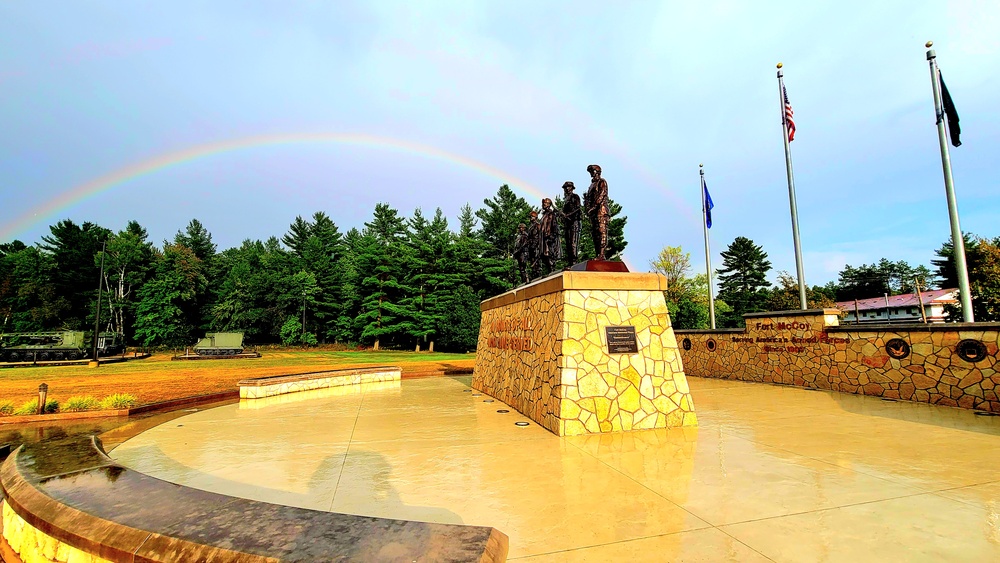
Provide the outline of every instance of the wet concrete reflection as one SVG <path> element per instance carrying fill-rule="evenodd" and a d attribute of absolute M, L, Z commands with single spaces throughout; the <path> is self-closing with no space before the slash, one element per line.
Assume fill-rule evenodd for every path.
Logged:
<path fill-rule="evenodd" d="M 236 496 L 322 510 L 432 522 L 494 526 L 510 536 L 510 558 L 530 561 L 677 560 L 1000 560 L 997 508 L 1000 494 L 1000 419 L 979 417 L 968 411 L 858 396 L 742 382 L 689 378 L 700 422 L 700 427 L 558 438 L 536 425 L 516 428 L 517 412 L 502 415 L 503 403 L 487 403 L 467 391 L 469 377 L 404 380 L 398 389 L 365 391 L 250 410 L 233 405 L 192 413 L 149 430 L 115 448 L 111 455 L 128 467 L 174 482 Z"/>

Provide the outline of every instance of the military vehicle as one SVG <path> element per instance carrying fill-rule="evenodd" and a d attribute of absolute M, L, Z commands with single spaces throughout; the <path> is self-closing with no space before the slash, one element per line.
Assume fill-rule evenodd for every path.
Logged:
<path fill-rule="evenodd" d="M 196 354 L 206 356 L 222 356 L 237 355 L 243 353 L 243 338 L 244 334 L 241 332 L 218 332 L 214 333 L 208 333 L 194 345 L 193 349 Z"/>
<path fill-rule="evenodd" d="M 76 360 L 90 358 L 92 351 L 92 342 L 83 331 L 59 331 L 55 332 L 6 333 L 0 334 L 0 362 L 52 361 Z M 124 349 L 123 339 L 117 334 L 105 332 L 100 334 L 98 340 L 98 356 L 108 356 L 120 354 Z"/>

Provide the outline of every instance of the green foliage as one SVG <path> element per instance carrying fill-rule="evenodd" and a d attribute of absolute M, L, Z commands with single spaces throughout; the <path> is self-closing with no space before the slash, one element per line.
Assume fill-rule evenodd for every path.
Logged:
<path fill-rule="evenodd" d="M 103 398 L 100 402 L 100 408 L 103 410 L 113 410 L 126 409 L 134 407 L 139 403 L 136 397 L 130 394 L 120 393 L 116 393 Z"/>
<path fill-rule="evenodd" d="M 107 312 L 102 318 L 109 318 L 107 325 L 111 331 L 131 339 L 134 335 L 134 326 L 137 304 L 136 292 L 148 279 L 153 266 L 155 250 L 149 241 L 147 231 L 135 221 L 130 221 L 124 230 L 111 236 L 107 243 L 106 251 L 95 256 L 95 264 L 100 264 L 103 256 L 104 262 L 104 289 L 102 302 Z"/>
<path fill-rule="evenodd" d="M 966 259 L 972 303 L 973 315 L 975 322 L 991 322 L 1000 321 L 1000 237 L 988 239 L 966 234 L 965 239 Z M 939 260 L 932 261 L 938 268 L 938 273 L 943 279 L 942 285 L 952 281 L 956 284 L 946 288 L 958 288 L 958 280 L 953 257 L 954 250 L 950 239 L 938 251 Z M 961 321 L 963 317 L 961 304 L 949 305 L 945 308 L 946 318 L 950 321 Z"/>
<path fill-rule="evenodd" d="M 665 246 L 656 259 L 650 262 L 651 269 L 665 276 L 667 280 L 667 287 L 664 294 L 673 329 L 710 329 L 709 287 L 707 274 L 700 274 L 690 277 L 690 254 L 684 252 L 680 246 Z M 716 300 L 717 316 L 720 302 Z"/>
<path fill-rule="evenodd" d="M 102 329 L 122 333 L 131 345 L 184 348 L 208 331 L 243 332 L 249 343 L 283 342 L 310 345 L 333 342 L 379 344 L 408 350 L 414 347 L 469 351 L 477 345 L 481 300 L 510 289 L 516 281 L 516 268 L 511 257 L 517 224 L 525 219 L 531 205 L 503 185 L 481 210 L 463 205 L 454 231 L 440 209 L 427 217 L 418 208 L 409 218 L 381 202 L 363 230 L 352 228 L 343 234 L 324 212 L 295 218 L 284 235 L 244 242 L 219 253 L 208 230 L 196 218 L 159 248 L 150 243 L 147 231 L 133 220 L 117 234 L 91 223 L 58 222 L 38 247 L 19 242 L 0 243 L 0 331 L 19 332 L 76 328 L 92 331 L 94 299 L 102 299 Z M 624 248 L 622 208 L 612 203 L 611 254 Z M 102 258 L 105 268 L 102 293 L 98 294 L 95 281 Z M 108 241 L 102 255 L 101 241 Z"/>
<path fill-rule="evenodd" d="M 502 184 L 494 198 L 483 201 L 485 207 L 476 211 L 474 215 L 482 221 L 478 236 L 485 244 L 483 246 L 484 256 L 502 261 L 504 270 L 502 278 L 512 286 L 517 284 L 517 270 L 513 257 L 513 251 L 517 238 L 518 226 L 521 222 L 527 224 L 532 207 L 528 202 L 514 193 L 507 184 Z"/>
<path fill-rule="evenodd" d="M 298 318 L 294 317 L 289 317 L 284 323 L 281 328 L 280 334 L 282 343 L 289 346 L 295 345 L 316 346 L 318 342 L 315 334 L 310 332 L 303 333 L 302 329 L 302 325 Z"/>
<path fill-rule="evenodd" d="M 78 225 L 67 219 L 50 227 L 51 234 L 43 237 L 39 249 L 52 258 L 54 264 L 50 274 L 53 293 L 63 299 L 66 306 L 65 310 L 60 312 L 61 325 L 73 330 L 82 330 L 92 325 L 99 270 L 94 258 L 101 249 L 102 242 L 108 239 L 111 234 L 109 230 L 88 222 Z"/>
<path fill-rule="evenodd" d="M 143 346 L 160 345 L 170 345 L 181 346 L 192 341 L 195 336 L 196 326 L 192 323 L 193 311 L 197 310 L 199 296 L 204 294 L 208 282 L 205 276 L 203 263 L 190 248 L 179 244 L 166 244 L 162 253 L 156 256 L 153 279 L 144 285 L 138 296 L 136 327 L 136 338 Z"/>
<path fill-rule="evenodd" d="M 786 271 L 778 271 L 778 285 L 772 289 L 768 297 L 766 309 L 772 311 L 795 310 L 801 307 L 798 280 Z M 815 285 L 814 289 L 806 288 L 807 307 L 811 309 L 822 308 L 835 308 L 835 302 L 828 292 Z"/>
<path fill-rule="evenodd" d="M 31 399 L 23 403 L 12 412 L 12 415 L 16 416 L 20 416 L 31 415 L 36 414 L 37 410 L 38 402 L 36 399 Z"/>
<path fill-rule="evenodd" d="M 11 412 L 12 415 L 17 416 L 34 415 L 37 411 L 38 403 L 37 399 L 32 399 L 23 403 Z M 54 399 L 48 399 L 45 404 L 43 411 L 44 414 L 51 414 L 59 411 L 59 403 Z"/>
<path fill-rule="evenodd" d="M 931 260 L 931 264 L 935 267 L 935 275 L 937 279 L 937 288 L 942 289 L 953 289 L 959 287 L 958 273 L 954 257 L 954 242 L 950 236 L 935 253 L 938 258 Z M 979 238 L 969 233 L 962 233 L 963 243 L 966 255 L 966 265 L 970 273 L 978 268 L 978 261 L 979 255 L 978 250 Z"/>
<path fill-rule="evenodd" d="M 737 237 L 722 254 L 723 267 L 718 270 L 719 288 L 719 298 L 731 306 L 732 310 L 721 317 L 723 327 L 738 327 L 743 325 L 743 314 L 765 310 L 768 296 L 767 288 L 772 284 L 765 278 L 772 265 L 760 246 L 754 244 L 752 240 L 744 237 Z"/>
<path fill-rule="evenodd" d="M 478 298 L 469 287 L 463 285 L 458 288 L 448 301 L 448 306 L 445 311 L 439 331 L 438 343 L 440 351 L 464 352 L 475 350 L 477 346 L 481 315 Z"/>
<path fill-rule="evenodd" d="M 15 409 L 13 401 L 8 400 L 0 401 L 0 416 L 9 416 L 14 413 Z"/>
<path fill-rule="evenodd" d="M 100 408 L 100 401 L 93 397 L 87 396 L 76 396 L 68 398 L 62 410 L 66 412 L 73 412 L 93 410 Z"/>
<path fill-rule="evenodd" d="M 913 267 L 903 260 L 895 262 L 882 258 L 879 262 L 869 265 L 863 264 L 856 268 L 847 264 L 839 274 L 839 283 L 836 293 L 836 300 L 845 301 L 906 293 L 913 293 L 915 289 L 915 281 L 919 282 L 921 288 L 927 289 L 933 282 L 933 274 L 924 266 Z"/>

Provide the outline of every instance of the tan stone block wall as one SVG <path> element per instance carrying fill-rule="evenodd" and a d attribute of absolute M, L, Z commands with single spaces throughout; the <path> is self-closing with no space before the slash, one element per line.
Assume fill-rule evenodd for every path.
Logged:
<path fill-rule="evenodd" d="M 484 307 L 472 386 L 503 401 L 552 432 L 565 435 L 696 425 L 697 419 L 661 289 L 654 283 L 651 289 L 567 289 L 549 286 L 550 293 L 541 294 L 534 288 L 521 299 L 507 295 L 496 299 L 497 307 Z M 605 326 L 635 326 L 639 354 L 608 354 Z M 627 287 L 627 276 L 609 285 Z"/>
<path fill-rule="evenodd" d="M 887 325 L 872 327 L 839 326 L 838 318 L 828 312 L 814 312 L 807 315 L 798 314 L 748 318 L 746 331 L 678 331 L 677 338 L 690 340 L 691 350 L 680 349 L 688 375 L 791 385 L 1000 412 L 997 389 L 1000 385 L 1000 370 L 997 366 L 1000 343 L 1000 327 L 985 323 L 981 330 L 974 325 L 907 327 Z M 985 345 L 987 353 L 982 361 L 970 362 L 956 354 L 956 345 L 963 339 L 977 340 Z M 910 355 L 899 359 L 890 356 L 885 343 L 899 338 L 910 346 Z M 709 351 L 709 340 L 715 342 L 715 351 Z M 789 323 L 796 323 L 794 328 L 787 328 Z"/>
<path fill-rule="evenodd" d="M 560 435 L 564 435 L 696 425 L 696 416 L 662 292 L 658 291 L 596 290 L 570 290 L 564 292 L 564 317 L 561 362 L 561 386 Z M 635 326 L 639 350 L 638 354 L 608 354 L 605 326 Z"/>
<path fill-rule="evenodd" d="M 54 538 L 33 527 L 11 509 L 7 502 L 2 502 L 3 536 L 13 551 L 17 553 L 24 563 L 111 563 L 110 561 L 88 553 Z"/>
<path fill-rule="evenodd" d="M 501 400 L 552 432 L 559 434 L 559 398 L 560 370 L 559 357 L 562 347 L 561 321 L 564 295 L 558 291 L 485 311 L 482 315 L 473 380 L 473 387 Z M 499 331 L 491 330 L 494 322 L 517 321 L 528 319 L 529 328 L 515 328 Z M 512 349 L 507 347 L 521 345 L 520 338 L 530 341 L 531 350 Z M 499 339 L 496 343 L 499 347 L 490 345 L 490 338 Z"/>

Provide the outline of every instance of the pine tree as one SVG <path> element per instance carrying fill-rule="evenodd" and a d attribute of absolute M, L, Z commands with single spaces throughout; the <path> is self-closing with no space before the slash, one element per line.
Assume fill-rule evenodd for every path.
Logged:
<path fill-rule="evenodd" d="M 365 228 L 358 246 L 357 264 L 360 280 L 361 307 L 356 321 L 363 339 L 373 341 L 377 350 L 384 340 L 394 343 L 400 342 L 403 336 L 410 334 L 416 329 L 413 312 L 403 300 L 413 290 L 405 284 L 405 267 L 409 261 L 408 248 L 405 242 L 406 229 L 402 218 L 398 216 L 398 211 L 385 204 L 376 204 L 373 220 L 365 224 Z"/>
<path fill-rule="evenodd" d="M 305 243 L 312 234 L 312 225 L 300 216 L 296 216 L 289 228 L 289 232 L 284 235 L 281 240 L 294 254 L 301 257 L 303 253 Z"/>
<path fill-rule="evenodd" d="M 522 198 L 516 195 L 507 184 L 502 184 L 494 198 L 484 200 L 485 207 L 476 211 L 475 215 L 483 222 L 478 235 L 486 244 L 484 256 L 503 260 L 505 267 L 504 279 L 511 284 L 516 284 L 518 280 L 517 268 L 512 256 L 517 238 L 518 224 L 527 223 L 532 207 Z"/>
<path fill-rule="evenodd" d="M 84 330 L 93 325 L 93 315 L 99 279 L 99 263 L 95 263 L 95 258 L 101 250 L 102 244 L 112 235 L 109 230 L 92 223 L 86 222 L 79 226 L 70 220 L 63 220 L 50 227 L 51 235 L 42 237 L 43 243 L 38 247 L 50 255 L 55 263 L 51 278 L 55 294 L 66 300 L 69 308 L 61 315 L 62 325 L 69 329 Z"/>
<path fill-rule="evenodd" d="M 719 297 L 732 307 L 732 311 L 723 317 L 723 326 L 736 327 L 742 324 L 744 313 L 756 312 L 764 310 L 768 294 L 766 290 L 772 284 L 766 280 L 766 276 L 771 267 L 765 252 L 751 240 L 744 237 L 737 237 L 722 254 L 723 260 L 723 267 L 717 271 L 719 283 Z"/>

